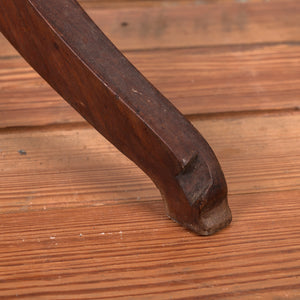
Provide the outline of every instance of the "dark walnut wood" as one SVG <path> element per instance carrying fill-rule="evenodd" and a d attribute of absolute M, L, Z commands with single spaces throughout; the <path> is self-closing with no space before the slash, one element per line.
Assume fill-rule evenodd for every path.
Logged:
<path fill-rule="evenodd" d="M 200 134 L 168 100 L 150 83 L 135 68 L 116 48 L 92 21 L 75 0 L 0 0 L 0 29 L 5 36 L 29 63 L 51 86 L 106 138 L 135 163 L 150 177 L 159 189 L 165 202 L 168 216 L 185 227 L 201 235 L 210 235 L 231 223 L 231 214 L 227 201 L 227 187 L 222 170 L 212 150 Z"/>

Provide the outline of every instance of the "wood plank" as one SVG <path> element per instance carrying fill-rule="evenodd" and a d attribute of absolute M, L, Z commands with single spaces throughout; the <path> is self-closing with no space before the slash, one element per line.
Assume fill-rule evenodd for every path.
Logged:
<path fill-rule="evenodd" d="M 276 43 L 296 41 L 300 41 L 300 23 L 299 18 L 300 2 L 296 0 L 287 0 L 283 1 L 265 1 L 253 2 L 221 1 L 215 2 L 205 1 L 156 1 L 149 6 L 143 1 L 135 2 L 133 6 L 124 1 L 122 7 L 111 2 L 108 8 L 103 8 L 103 2 L 99 1 L 85 3 L 88 14 L 112 41 L 122 50 L 150 49 L 178 47 L 187 47 L 238 44 L 269 43 Z M 0 38 L 0 56 L 16 55 L 15 51 L 1 35 Z"/>
<path fill-rule="evenodd" d="M 143 7 L 105 10 L 101 9 L 94 9 L 88 12 L 92 18 L 116 45 L 122 50 L 139 49 L 150 49 L 178 47 L 189 47 L 213 45 L 246 44 L 276 42 L 299 41 L 300 37 L 299 29 L 300 25 L 299 17 L 300 3 L 293 1 L 250 3 L 238 3 L 226 2 L 199 4 L 195 2 L 189 5 L 172 5 L 161 7 Z"/>
<path fill-rule="evenodd" d="M 186 49 L 127 52 L 126 55 L 157 88 L 186 115 L 199 114 L 245 111 L 276 110 L 282 109 L 289 110 L 299 109 L 300 85 L 300 46 L 292 44 L 286 45 L 252 46 L 240 46 Z M 19 57 L 0 59 L 0 127 L 45 125 L 58 123 L 81 122 L 82 118 L 66 103 Z"/>
<path fill-rule="evenodd" d="M 0 176 L 0 209 L 2 213 L 12 213 L 25 211 L 87 206 L 117 205 L 121 203 L 133 203 L 142 201 L 146 199 L 161 201 L 159 193 L 149 179 L 135 165 L 122 155 L 118 151 L 93 129 L 86 125 L 69 125 L 68 130 L 61 126 L 50 128 L 35 128 L 23 130 L 13 129 L 1 131 Z M 293 190 L 297 190 L 300 197 L 300 113 L 253 116 L 238 116 L 227 118 L 192 119 L 193 123 L 209 142 L 219 158 L 227 179 L 230 195 L 235 195 Z M 22 150 L 27 153 L 22 155 Z"/>
<path fill-rule="evenodd" d="M 77 0 L 84 9 L 97 9 L 101 8 L 110 9 L 130 8 L 139 7 L 158 7 L 179 5 L 186 4 L 193 4 L 194 0 L 172 0 L 174 1 L 166 0 L 146 0 L 142 1 L 138 0 L 114 0 L 113 2 L 109 0 Z M 207 4 L 211 0 L 203 0 L 202 4 L 206 3 Z M 259 2 L 264 1 L 262 0 L 255 0 Z M 214 0 L 217 1 L 221 1 L 219 0 Z M 228 0 L 231 1 L 235 1 L 233 0 Z M 278 1 L 280 0 L 275 0 Z"/>
<path fill-rule="evenodd" d="M 252 115 L 212 118 L 192 118 L 193 123 L 205 136 L 214 148 L 221 161 L 228 181 L 230 194 L 229 200 L 233 213 L 233 223 L 226 229 L 211 237 L 196 237 L 165 217 L 163 204 L 157 191 L 144 174 L 101 137 L 86 125 L 57 126 L 40 128 L 1 130 L 0 177 L 0 208 L 1 214 L 0 231 L 0 299 L 13 299 L 17 296 L 23 299 L 273 299 L 298 299 L 300 295 L 300 232 L 300 158 L 298 150 L 300 146 L 300 112 L 286 114 Z"/>
<path fill-rule="evenodd" d="M 148 0 L 141 1 L 139 0 L 115 0 L 112 2 L 109 0 L 77 0 L 83 7 L 87 9 L 92 8 L 106 8 L 115 9 L 133 7 L 151 7 L 176 6 L 182 4 L 188 5 L 195 4 L 194 0 Z M 237 2 L 244 3 L 248 1 L 242 0 L 213 0 L 213 4 L 224 4 L 225 1 L 228 4 Z M 203 5 L 212 4 L 212 0 L 202 0 L 195 3 L 198 5 Z M 261 3 L 266 2 L 266 0 L 249 0 L 253 3 Z M 282 0 L 272 0 L 272 2 L 282 2 Z M 288 0 L 286 1 L 292 1 Z"/>
<path fill-rule="evenodd" d="M 140 0 L 115 0 L 113 3 L 109 0 L 78 0 L 79 3 L 83 6 L 88 7 L 92 6 L 92 7 L 96 5 L 98 7 L 105 7 L 109 6 L 111 8 L 127 7 L 131 5 L 133 5 L 138 6 L 136 5 L 145 6 L 165 6 L 172 5 L 177 5 L 181 3 L 190 4 L 196 1 L 192 0 L 173 0 L 172 2 L 169 0 L 145 0 L 141 2 Z M 237 0 L 213 0 L 213 3 L 225 3 L 223 2 L 230 3 L 239 2 L 243 3 L 248 1 L 241 0 L 235 1 Z M 202 0 L 197 4 L 200 5 L 207 4 L 211 3 L 211 0 Z M 249 0 L 253 3 L 260 3 L 265 2 L 265 0 Z M 282 0 L 270 0 L 273 2 L 282 2 Z"/>
<path fill-rule="evenodd" d="M 0 258 L 1 264 L 0 275 L 2 279 L 0 283 L 1 299 L 13 299 L 17 296 L 22 299 L 215 299 L 299 299 L 300 293 L 299 201 L 294 200 L 297 195 L 291 192 L 287 193 L 272 193 L 234 196 L 231 200 L 235 220 L 229 228 L 212 237 L 198 237 L 188 232 L 166 219 L 161 212 L 163 205 L 159 202 L 145 202 L 141 205 L 137 204 L 97 207 L 91 207 L 12 214 L 1 215 Z"/>

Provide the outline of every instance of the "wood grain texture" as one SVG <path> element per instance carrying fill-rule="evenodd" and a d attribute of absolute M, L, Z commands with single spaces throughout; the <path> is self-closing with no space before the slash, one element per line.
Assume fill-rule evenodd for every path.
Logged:
<path fill-rule="evenodd" d="M 160 202 L 144 201 L 143 205 L 135 204 L 114 206 L 88 207 L 13 214 L 6 214 L 1 217 L 1 277 L 6 280 L 0 283 L 1 299 L 15 299 L 17 294 L 19 299 L 189 299 L 298 299 L 300 294 L 299 277 L 300 268 L 299 255 L 299 206 L 294 199 L 299 195 L 292 192 L 284 193 L 273 193 L 233 196 L 231 200 L 234 214 L 239 216 L 227 230 L 211 239 L 207 238 L 199 239 L 170 222 L 160 213 L 163 207 Z"/>
<path fill-rule="evenodd" d="M 300 295 L 300 254 L 299 237 L 300 158 L 298 150 L 300 146 L 300 113 L 286 114 L 254 115 L 225 118 L 193 118 L 193 124 L 204 134 L 219 156 L 228 181 L 231 208 L 235 217 L 230 227 L 212 238 L 200 238 L 184 230 L 165 217 L 163 204 L 155 187 L 145 175 L 92 129 L 85 125 L 69 126 L 55 126 L 47 128 L 2 130 L 0 201 L 1 219 L 0 253 L 1 299 L 13 299 L 17 296 L 22 299 L 234 299 L 297 299 Z M 27 155 L 18 153 L 21 148 Z"/>
<path fill-rule="evenodd" d="M 255 45 L 249 39 L 249 46 L 230 46 L 231 38 L 222 46 L 125 52 L 127 56 L 184 112 L 191 115 L 190 119 L 213 147 L 221 162 L 229 187 L 229 200 L 233 215 L 233 223 L 225 231 L 212 237 L 200 238 L 184 230 L 166 218 L 159 192 L 144 174 L 64 105 L 63 101 L 45 85 L 19 57 L 12 57 L 13 52 L 4 50 L 6 43 L 0 42 L 0 128 L 0 229 L 0 299 L 142 299 L 267 300 L 300 299 L 300 156 L 299 75 L 299 44 L 269 45 L 270 39 L 277 38 L 277 42 L 292 38 L 299 41 L 299 30 L 293 35 L 295 26 L 299 29 L 298 1 L 260 0 L 234 4 L 235 0 L 203 1 L 205 8 L 215 10 L 216 5 L 229 8 L 227 21 L 236 20 L 236 13 L 247 7 L 257 8 L 257 16 L 246 21 L 254 28 L 264 20 L 264 29 L 255 31 L 265 45 Z M 148 6 L 149 16 L 170 1 L 100 0 L 81 0 L 82 4 L 94 11 L 95 17 L 102 7 L 114 16 L 129 16 L 131 8 L 141 13 Z M 105 18 L 111 28 L 129 30 L 129 26 L 120 26 L 120 19 Z M 224 43 L 224 38 L 217 29 L 220 19 L 216 19 L 215 46 Z M 190 7 L 192 1 L 180 1 L 180 7 Z M 182 14 L 183 22 L 192 22 L 188 14 Z M 181 31 L 170 40 L 184 39 Z M 238 36 L 237 27 L 232 27 L 231 36 Z M 182 99 L 183 91 L 193 100 Z M 242 43 L 252 35 L 240 36 Z M 43 126 L 55 123 L 56 118 L 61 125 Z M 136 14 L 134 20 L 141 20 L 141 14 Z M 160 45 L 159 41 L 151 40 L 152 45 Z M 3 129 L 10 126 L 21 126 L 17 128 Z"/>
<path fill-rule="evenodd" d="M 299 1 L 293 1 L 249 3 L 236 3 L 223 1 L 218 3 L 200 3 L 194 2 L 188 5 L 166 5 L 162 7 L 143 7 L 105 10 L 101 9 L 92 9 L 89 14 L 108 36 L 121 50 L 140 49 L 151 49 L 177 47 L 189 47 L 213 45 L 268 43 L 294 41 L 299 41 L 300 37 L 299 30 L 299 15 L 300 5 Z"/>
<path fill-rule="evenodd" d="M 188 5 L 195 4 L 194 0 L 148 0 L 141 1 L 139 0 L 116 0 L 112 2 L 108 0 L 80 0 L 78 1 L 85 9 L 92 8 L 109 8 L 114 9 L 138 7 L 150 7 L 148 6 L 157 7 L 170 6 L 174 6 L 182 4 Z M 195 3 L 199 5 L 215 4 L 234 3 L 238 2 L 243 3 L 249 2 L 254 3 L 260 3 L 267 2 L 264 0 L 248 0 L 244 1 L 244 0 L 239 1 L 233 0 L 213 0 L 213 2 L 210 0 L 202 0 Z M 271 0 L 273 3 L 278 2 L 282 3 L 284 0 Z M 286 0 L 289 1 L 295 1 L 293 0 Z"/>
<path fill-rule="evenodd" d="M 116 45 L 120 50 L 125 50 L 190 47 L 216 45 L 265 43 L 299 42 L 300 38 L 299 29 L 299 17 L 300 3 L 296 0 L 274 1 L 261 1 L 238 3 L 234 1 L 187 1 L 137 1 L 130 5 L 125 0 L 121 6 L 114 2 L 110 2 L 107 8 L 103 7 L 104 1 L 86 2 L 84 6 L 89 14 L 95 22 Z M 2 55 L 17 55 L 1 34 L 0 39 L 0 47 Z"/>
<path fill-rule="evenodd" d="M 298 109 L 300 104 L 300 45 L 288 45 L 258 46 L 244 46 L 209 48 L 183 49 L 129 52 L 125 54 L 158 89 L 185 115 L 245 111 L 276 110 L 291 110 Z M 82 118 L 67 104 L 19 57 L 0 59 L 0 127 L 43 125 L 59 123 L 81 122 Z"/>
<path fill-rule="evenodd" d="M 47 208 L 71 207 L 81 205 L 91 205 L 118 204 L 129 201 L 135 201 L 139 198 L 160 198 L 158 193 L 149 179 L 139 169 L 89 126 L 80 125 L 71 125 L 67 128 L 60 126 L 55 126 L 50 129 L 45 128 L 29 129 L 24 130 L 18 129 L 2 130 L 1 135 L 2 144 L 0 156 L 1 162 L 0 202 L 2 212 L 18 212 L 23 209 L 32 210 L 43 210 L 45 204 Z M 214 118 L 202 119 L 198 117 L 193 117 L 192 122 L 208 141 L 215 151 L 219 158 L 227 179 L 230 195 L 248 194 L 258 192 L 262 193 L 276 191 L 300 190 L 300 179 L 299 175 L 300 163 L 299 149 L 300 145 L 300 113 L 253 116 L 241 116 L 226 118 Z M 24 150 L 27 155 L 21 155 L 18 150 Z"/>

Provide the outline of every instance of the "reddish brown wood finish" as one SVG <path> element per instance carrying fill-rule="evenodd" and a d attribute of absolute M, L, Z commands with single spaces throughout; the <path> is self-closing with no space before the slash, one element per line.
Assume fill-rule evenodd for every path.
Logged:
<path fill-rule="evenodd" d="M 167 99 L 144 78 L 112 44 L 84 12 L 75 0 L 1 0 L 0 5 L 0 28 L 5 36 L 43 78 L 91 124 L 121 151 L 145 171 L 158 187 L 165 201 L 168 215 L 177 222 L 201 235 L 212 234 L 230 223 L 231 215 L 227 202 L 227 188 L 223 173 L 217 160 L 210 147 L 199 133 Z"/>

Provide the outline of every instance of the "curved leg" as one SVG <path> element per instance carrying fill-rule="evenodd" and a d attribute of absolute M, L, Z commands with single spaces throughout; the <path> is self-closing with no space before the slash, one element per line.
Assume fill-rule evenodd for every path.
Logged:
<path fill-rule="evenodd" d="M 0 29 L 7 38 L 36 71 L 93 126 L 122 152 L 139 166 L 153 181 L 159 189 L 165 202 L 167 213 L 173 220 L 201 235 L 209 235 L 228 225 L 231 220 L 231 213 L 227 203 L 227 188 L 223 173 L 215 156 L 208 144 L 198 132 L 170 102 L 138 72 L 132 64 L 124 57 L 91 20 L 75 0 L 0 0 Z"/>

